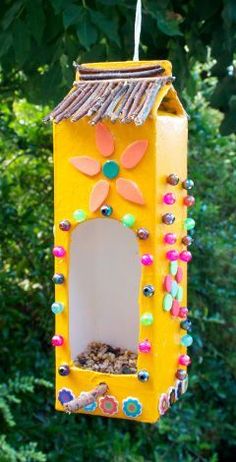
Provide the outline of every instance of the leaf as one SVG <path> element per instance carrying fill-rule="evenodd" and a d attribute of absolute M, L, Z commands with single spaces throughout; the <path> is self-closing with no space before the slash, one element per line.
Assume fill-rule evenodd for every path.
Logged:
<path fill-rule="evenodd" d="M 2 23 L 3 30 L 6 30 L 11 24 L 15 18 L 15 17 L 19 11 L 22 5 L 22 0 L 18 0 L 17 2 L 14 2 L 13 6 L 10 8 L 9 8 L 4 17 Z"/>
<path fill-rule="evenodd" d="M 13 44 L 15 53 L 16 61 L 21 65 L 23 65 L 28 58 L 28 53 L 30 49 L 30 40 L 28 32 L 25 27 L 24 22 L 19 19 L 16 20 L 14 24 L 13 31 Z"/>
<path fill-rule="evenodd" d="M 11 47 L 12 43 L 12 35 L 9 33 L 5 33 L 7 32 L 0 34 L 0 57 L 6 54 L 7 54 L 9 48 Z"/>
<path fill-rule="evenodd" d="M 164 15 L 161 11 L 157 16 L 157 25 L 160 31 L 169 36 L 174 36 L 179 35 L 179 36 L 183 35 L 179 28 L 179 23 L 182 21 L 173 18 L 172 20 L 171 15 L 171 11 L 169 14 L 169 19 L 167 15 L 168 14 Z"/>
<path fill-rule="evenodd" d="M 83 14 L 83 7 L 74 5 L 75 4 L 72 4 L 66 7 L 63 13 L 63 23 L 66 29 L 70 26 L 76 24 L 78 24 L 81 20 L 81 18 Z"/>
<path fill-rule="evenodd" d="M 117 19 L 115 17 L 109 18 L 108 18 L 102 13 L 98 11 L 92 10 L 90 10 L 90 14 L 92 22 L 99 28 L 103 35 L 105 34 L 110 40 L 120 46 L 121 42 L 118 33 L 118 22 L 114 19 Z"/>
<path fill-rule="evenodd" d="M 28 28 L 31 34 L 36 40 L 38 44 L 39 44 L 42 38 L 44 28 L 45 24 L 45 17 L 43 9 L 40 0 L 35 0 L 37 1 L 31 2 L 31 1 L 27 3 L 27 12 L 28 10 L 27 22 Z"/>
<path fill-rule="evenodd" d="M 97 38 L 97 31 L 96 29 L 91 22 L 88 11 L 84 10 L 83 9 L 83 13 L 80 16 L 76 31 L 80 42 L 86 49 L 89 49 L 91 45 L 95 43 Z"/>

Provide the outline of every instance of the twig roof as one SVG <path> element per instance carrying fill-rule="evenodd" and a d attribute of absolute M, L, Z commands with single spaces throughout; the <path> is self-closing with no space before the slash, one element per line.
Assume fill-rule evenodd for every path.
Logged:
<path fill-rule="evenodd" d="M 81 65 L 76 65 L 79 75 L 79 80 L 75 81 L 72 89 L 66 96 L 44 120 L 52 120 L 56 123 L 66 119 L 75 122 L 85 116 L 90 117 L 89 124 L 94 125 L 103 119 L 109 119 L 113 122 L 118 120 L 123 123 L 133 122 L 137 125 L 143 125 L 149 115 L 158 94 L 163 86 L 171 83 L 175 79 L 171 76 L 163 76 L 165 69 L 158 64 L 146 66 L 136 66 L 127 68 L 111 69 L 100 69 L 88 67 Z"/>

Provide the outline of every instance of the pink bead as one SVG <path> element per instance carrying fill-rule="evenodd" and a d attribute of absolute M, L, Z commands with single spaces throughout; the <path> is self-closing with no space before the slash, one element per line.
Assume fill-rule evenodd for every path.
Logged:
<path fill-rule="evenodd" d="M 146 338 L 146 340 L 139 343 L 138 348 L 141 353 L 149 353 L 151 350 L 151 344 Z"/>
<path fill-rule="evenodd" d="M 187 355 L 181 355 L 179 358 L 179 364 L 185 366 L 187 366 L 191 364 L 191 360 L 189 356 Z"/>
<path fill-rule="evenodd" d="M 169 233 L 165 234 L 164 238 L 164 242 L 167 244 L 171 245 L 176 243 L 177 238 L 176 234 L 172 233 Z"/>
<path fill-rule="evenodd" d="M 182 261 L 187 263 L 191 261 L 192 259 L 192 255 L 190 251 L 185 250 L 181 252 L 179 256 L 180 260 L 182 260 Z"/>
<path fill-rule="evenodd" d="M 174 261 L 178 260 L 179 256 L 179 252 L 175 250 L 171 250 L 166 253 L 166 258 L 171 261 Z"/>
<path fill-rule="evenodd" d="M 194 196 L 190 196 L 191 195 L 184 197 L 184 198 L 183 202 L 185 206 L 190 207 L 194 205 L 195 204 L 195 200 Z"/>
<path fill-rule="evenodd" d="M 186 307 L 180 307 L 179 313 L 179 317 L 183 319 L 185 319 L 187 317 L 188 313 L 188 308 Z"/>
<path fill-rule="evenodd" d="M 172 316 L 177 317 L 179 316 L 180 306 L 178 300 L 174 299 L 172 305 L 170 312 Z"/>
<path fill-rule="evenodd" d="M 62 346 L 64 343 L 64 338 L 60 335 L 54 335 L 51 340 L 51 342 L 52 346 L 56 347 L 58 346 Z"/>
<path fill-rule="evenodd" d="M 178 284 L 179 283 L 182 281 L 183 277 L 183 270 L 179 265 L 175 278 Z"/>
<path fill-rule="evenodd" d="M 144 266 L 148 266 L 152 265 L 153 261 L 153 256 L 150 254 L 144 254 L 141 258 L 141 262 Z"/>
<path fill-rule="evenodd" d="M 60 258 L 65 256 L 66 252 L 64 248 L 65 247 L 59 246 L 55 246 L 57 247 L 54 247 L 52 252 L 54 256 Z"/>
<path fill-rule="evenodd" d="M 164 289 L 168 292 L 170 292 L 172 287 L 172 277 L 169 275 L 167 275 L 164 280 Z"/>
<path fill-rule="evenodd" d="M 166 193 L 163 197 L 163 202 L 168 205 L 171 205 L 175 203 L 176 201 L 175 195 L 172 193 Z"/>

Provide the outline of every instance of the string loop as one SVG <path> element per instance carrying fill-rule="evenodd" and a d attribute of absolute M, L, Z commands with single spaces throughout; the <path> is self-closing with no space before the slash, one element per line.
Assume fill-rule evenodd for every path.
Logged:
<path fill-rule="evenodd" d="M 134 50 L 133 61 L 139 61 L 139 57 L 140 37 L 141 33 L 142 15 L 142 4 L 141 0 L 137 0 L 136 7 L 135 21 L 134 34 Z"/>

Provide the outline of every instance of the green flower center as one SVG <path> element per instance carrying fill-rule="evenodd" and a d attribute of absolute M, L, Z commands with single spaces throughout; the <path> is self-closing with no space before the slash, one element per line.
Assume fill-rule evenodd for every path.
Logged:
<path fill-rule="evenodd" d="M 103 174 L 108 178 L 111 179 L 115 178 L 118 175 L 120 168 L 117 162 L 113 161 L 114 160 L 110 160 L 108 161 L 107 161 L 103 164 L 102 169 Z"/>

